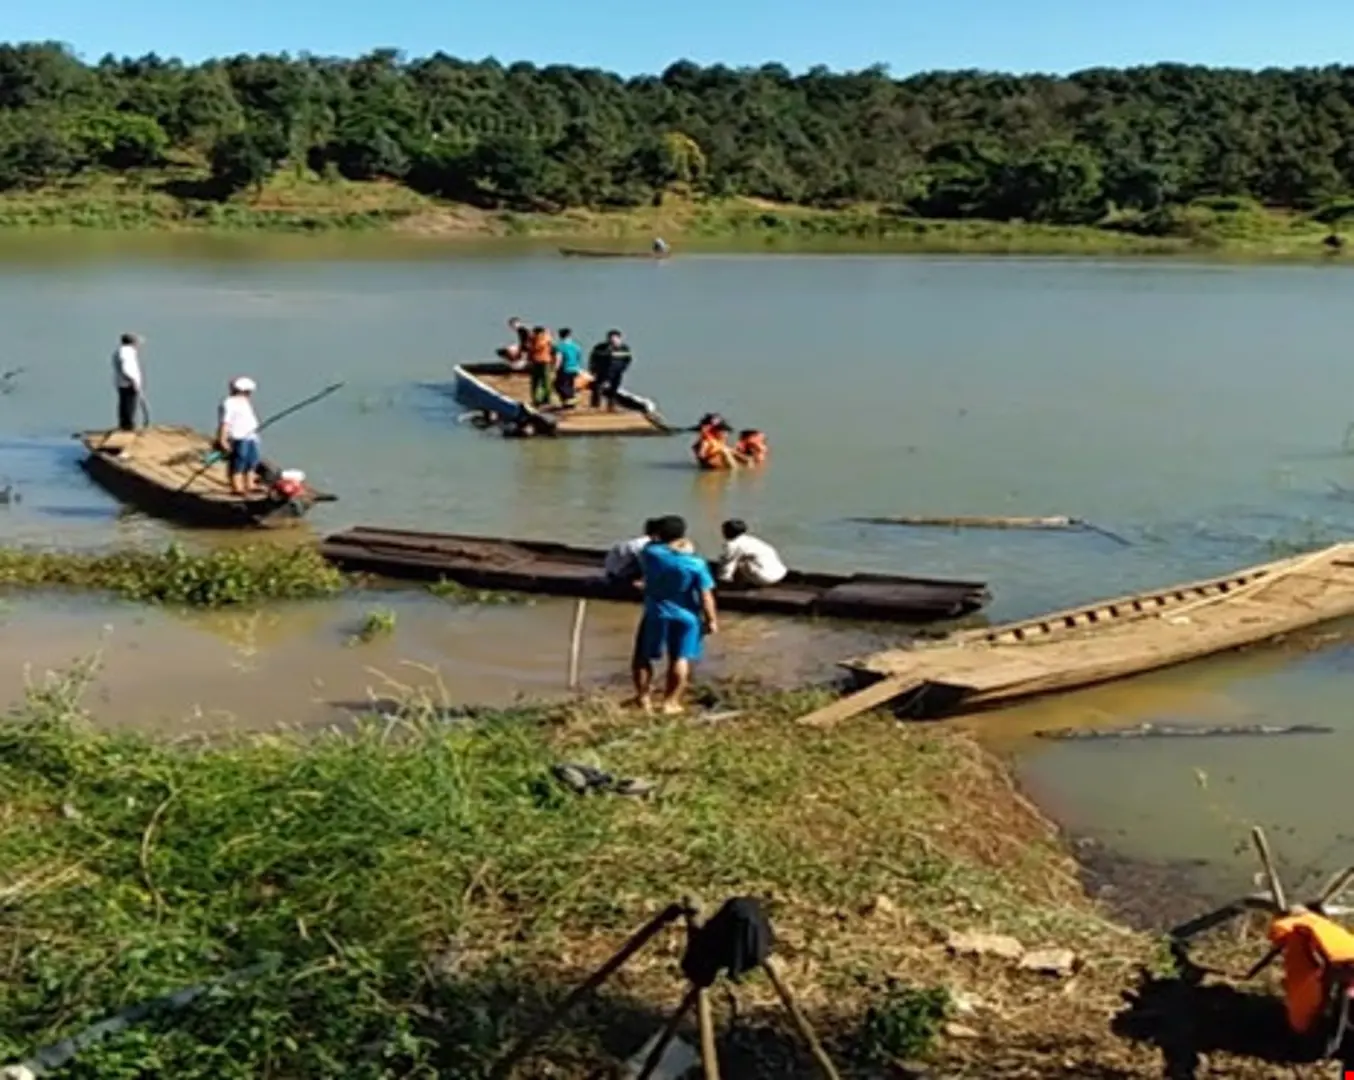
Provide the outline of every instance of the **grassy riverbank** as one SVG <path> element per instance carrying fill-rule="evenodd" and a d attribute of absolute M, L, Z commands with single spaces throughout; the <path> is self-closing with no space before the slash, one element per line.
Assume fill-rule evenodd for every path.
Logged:
<path fill-rule="evenodd" d="M 431 199 L 394 183 L 358 183 L 283 172 L 260 191 L 222 202 L 202 196 L 198 174 L 183 167 L 177 170 L 78 177 L 61 186 L 0 194 L 0 231 L 65 230 L 224 232 L 380 232 L 463 241 L 568 241 L 644 248 L 655 234 L 684 247 L 733 250 L 840 248 L 923 253 L 1090 255 L 1204 254 L 1250 258 L 1315 258 L 1327 254 L 1322 242 L 1330 229 L 1310 215 L 1264 209 L 1245 200 L 1223 199 L 1175 210 L 1150 220 L 1117 214 L 1094 226 L 1059 226 L 977 220 L 928 220 L 870 204 L 825 211 L 739 198 L 716 200 L 667 199 L 662 205 L 610 212 L 575 210 L 552 214 L 492 211 Z"/>
<path fill-rule="evenodd" d="M 307 742 L 279 737 L 199 748 L 99 733 L 81 709 L 79 673 L 39 686 L 0 729 L 0 1061 L 16 1061 L 127 1006 L 247 968 L 251 976 L 86 1049 L 66 1077 L 477 1076 L 511 1038 L 664 905 L 690 893 L 710 911 L 730 895 L 768 899 L 786 976 L 849 1076 L 879 1075 L 905 1057 L 989 1076 L 1160 1077 L 1159 1041 L 1213 1038 L 1213 1023 L 1158 1008 L 1173 992 L 1178 1010 L 1192 1006 L 1189 988 L 1173 979 L 1151 979 L 1138 1005 L 1123 1000 L 1155 953 L 1152 940 L 1111 924 L 1081 892 L 1072 859 L 995 763 L 963 736 L 866 717 L 829 734 L 796 728 L 791 719 L 822 701 L 816 692 L 770 694 L 727 686 L 710 703 L 742 714 L 713 721 L 641 722 L 605 702 L 474 715 L 450 723 L 441 702 L 412 701 L 399 719 Z M 680 995 L 675 932 L 638 960 L 543 1049 L 534 1076 L 595 1077 L 598 1064 L 634 1051 Z M 811 1076 L 760 974 L 740 989 L 736 1028 L 721 998 L 718 1009 L 726 1076 Z M 954 955 L 950 935 L 978 930 L 1009 934 L 1028 947 L 1059 945 L 1075 950 L 1077 973 L 1063 978 L 1026 970 L 995 955 Z M 657 785 L 648 797 L 574 795 L 550 777 L 551 764 L 582 761 Z M 1213 1075 L 1267 1075 L 1244 1060 L 1212 1052 Z"/>

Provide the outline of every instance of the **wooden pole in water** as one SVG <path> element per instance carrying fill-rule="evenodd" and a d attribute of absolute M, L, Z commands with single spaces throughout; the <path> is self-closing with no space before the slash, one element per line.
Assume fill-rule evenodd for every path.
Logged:
<path fill-rule="evenodd" d="M 568 660 L 568 689 L 573 692 L 579 688 L 579 670 L 581 653 L 582 637 L 586 617 L 587 603 L 586 599 L 579 598 L 576 602 L 571 632 Z"/>

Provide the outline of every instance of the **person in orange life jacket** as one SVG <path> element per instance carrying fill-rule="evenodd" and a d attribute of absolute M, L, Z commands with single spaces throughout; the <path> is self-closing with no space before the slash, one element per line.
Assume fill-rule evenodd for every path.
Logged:
<path fill-rule="evenodd" d="M 727 436 L 732 429 L 721 418 L 713 423 L 702 427 L 692 449 L 698 467 L 705 470 L 727 470 L 736 468 L 739 464 L 734 452 L 728 445 Z"/>
<path fill-rule="evenodd" d="M 538 406 L 548 405 L 551 400 L 551 378 L 554 367 L 554 342 L 548 330 L 544 327 L 539 326 L 532 329 L 528 353 L 530 372 L 532 404 Z"/>
<path fill-rule="evenodd" d="M 769 454 L 769 446 L 765 434 L 757 429 L 746 429 L 739 432 L 739 437 L 734 449 L 735 454 L 742 463 L 750 465 L 761 465 L 766 461 Z"/>

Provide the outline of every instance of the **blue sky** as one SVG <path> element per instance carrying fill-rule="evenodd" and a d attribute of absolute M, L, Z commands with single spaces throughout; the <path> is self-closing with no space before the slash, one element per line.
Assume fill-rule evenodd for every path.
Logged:
<path fill-rule="evenodd" d="M 1064 72 L 1090 66 L 1123 65 L 1169 60 L 1244 67 L 1289 66 L 1354 61 L 1354 0 L 1133 0 L 817 0 L 325 0 L 234 0 L 227 4 L 181 0 L 1 0 L 0 36 L 7 40 L 60 40 L 90 60 L 107 53 L 138 55 L 152 51 L 189 60 L 242 52 L 283 51 L 352 56 L 376 47 L 393 47 L 415 56 L 441 50 L 452 55 L 600 66 L 626 73 L 657 71 L 678 58 L 743 65 L 778 60 L 796 71 L 821 63 L 836 69 L 856 69 L 883 62 L 898 76 L 920 70 L 965 68 Z"/>

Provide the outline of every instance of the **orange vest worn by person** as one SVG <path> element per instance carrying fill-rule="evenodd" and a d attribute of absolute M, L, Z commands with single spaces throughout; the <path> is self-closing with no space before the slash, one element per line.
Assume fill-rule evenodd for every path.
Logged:
<path fill-rule="evenodd" d="M 707 428 L 702 428 L 692 448 L 698 466 L 704 469 L 725 469 L 729 467 L 726 441 L 719 433 Z"/>
<path fill-rule="evenodd" d="M 766 437 L 762 432 L 754 432 L 740 438 L 735 448 L 736 452 L 750 462 L 756 464 L 763 464 L 769 455 L 769 448 Z"/>
<path fill-rule="evenodd" d="M 553 340 L 549 332 L 543 332 L 533 335 L 529 347 L 529 357 L 532 363 L 547 365 L 553 361 Z"/>

